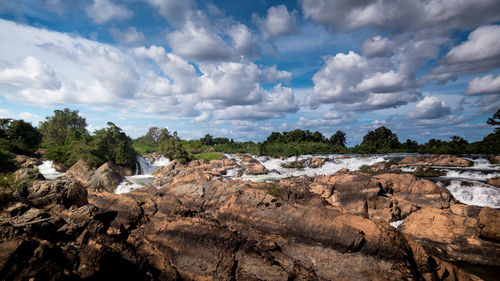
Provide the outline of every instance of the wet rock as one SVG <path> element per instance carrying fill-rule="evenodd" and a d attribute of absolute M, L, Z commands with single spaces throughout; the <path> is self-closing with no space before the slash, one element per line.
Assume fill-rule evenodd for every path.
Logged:
<path fill-rule="evenodd" d="M 73 205 L 80 206 L 87 204 L 87 190 L 79 182 L 70 180 L 57 180 L 53 181 L 36 181 L 28 190 L 29 193 L 27 199 L 35 206 L 44 206 L 48 205 L 61 204 L 67 207 L 69 207 Z"/>
<path fill-rule="evenodd" d="M 94 171 L 91 177 L 88 182 L 87 187 L 91 189 L 112 192 L 116 187 L 124 178 L 124 176 L 122 172 L 122 168 L 117 166 L 110 162 L 107 162 L 99 167 L 98 169 Z"/>
<path fill-rule="evenodd" d="M 41 174 L 37 168 L 21 168 L 14 172 L 15 179 L 18 180 L 28 180 L 26 181 L 35 180 L 45 180 L 45 177 Z"/>
<path fill-rule="evenodd" d="M 90 167 L 85 160 L 82 159 L 77 162 L 69 169 L 65 172 L 64 176 L 71 179 L 74 179 L 80 182 L 81 184 L 86 186 L 89 182 L 94 171 Z"/>
<path fill-rule="evenodd" d="M 325 163 L 327 159 L 324 158 L 314 157 L 312 158 L 311 158 L 309 163 L 308 166 L 308 167 L 313 168 L 317 168 L 322 167 Z"/>
<path fill-rule="evenodd" d="M 428 252 L 445 260 L 452 261 L 463 261 L 480 264 L 497 266 L 500 265 L 498 258 L 500 255 L 500 243 L 484 239 L 498 239 L 498 214 L 499 210 L 491 209 L 481 210 L 481 219 L 474 215 L 475 212 L 467 213 L 453 212 L 449 209 L 440 209 L 429 207 L 424 207 L 408 216 L 399 228 L 399 230 L 419 242 Z"/>
<path fill-rule="evenodd" d="M 56 161 L 52 162 L 52 168 L 53 168 L 57 171 L 63 173 L 67 171 L 68 169 L 69 168 L 65 165 L 61 163 L 55 162 Z"/>
<path fill-rule="evenodd" d="M 37 166 L 42 164 L 42 160 L 38 158 L 35 158 L 22 155 L 16 155 L 15 160 L 20 168 L 33 168 Z"/>
<path fill-rule="evenodd" d="M 259 161 L 252 157 L 247 155 L 243 155 L 245 156 L 240 156 L 241 158 L 240 164 L 244 167 L 244 170 L 247 175 L 258 175 L 267 174 L 268 172 L 267 170 Z"/>
<path fill-rule="evenodd" d="M 487 159 L 491 162 L 489 163 L 496 164 L 500 164 L 500 155 L 494 155 L 496 156 L 491 156 Z"/>
<path fill-rule="evenodd" d="M 487 184 L 497 187 L 500 187 L 500 177 L 496 177 L 498 178 L 489 179 L 487 180 Z"/>
<path fill-rule="evenodd" d="M 175 160 L 168 165 L 160 168 L 152 174 L 155 176 L 154 185 L 158 186 L 171 185 L 175 186 L 184 184 L 201 182 L 221 179 L 226 174 L 228 170 L 239 167 L 234 159 L 223 159 L 221 160 L 212 160 L 208 162 L 204 160 L 191 161 L 189 164 L 183 164 Z"/>
<path fill-rule="evenodd" d="M 399 162 L 399 166 L 403 167 L 406 166 L 443 166 L 464 167 L 468 167 L 472 165 L 471 161 L 451 155 L 432 155 L 430 156 L 410 156 L 406 157 Z"/>
<path fill-rule="evenodd" d="M 481 230 L 480 231 L 479 237 L 486 240 L 490 240 L 495 242 L 500 243 L 500 210 L 487 207 L 483 207 L 480 212 L 478 219 L 479 219 L 478 224 Z"/>

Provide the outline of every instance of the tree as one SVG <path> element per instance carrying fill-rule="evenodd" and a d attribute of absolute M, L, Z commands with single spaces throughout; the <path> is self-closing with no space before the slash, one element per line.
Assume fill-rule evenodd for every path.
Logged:
<path fill-rule="evenodd" d="M 204 145 L 213 145 L 213 138 L 210 134 L 206 134 L 201 140 L 200 138 L 200 142 Z"/>
<path fill-rule="evenodd" d="M 183 163 L 188 162 L 190 159 L 189 155 L 183 146 L 181 141 L 179 137 L 177 136 L 177 132 L 174 132 L 172 136 L 161 140 L 159 144 L 159 153 L 170 159 L 176 159 Z"/>
<path fill-rule="evenodd" d="M 494 115 L 490 118 L 488 118 L 487 123 L 488 124 L 492 126 L 499 126 L 499 127 L 495 127 L 495 131 L 498 133 L 500 132 L 500 109 L 498 109 Z"/>
<path fill-rule="evenodd" d="M 54 110 L 54 116 L 50 117 L 46 117 L 46 121 L 40 122 L 40 131 L 43 137 L 43 140 L 49 144 L 56 145 L 64 145 L 68 138 L 72 140 L 76 140 L 80 139 L 88 134 L 86 127 L 87 126 L 85 118 L 78 116 L 79 111 L 77 110 L 71 111 L 68 107 L 63 110 Z"/>
<path fill-rule="evenodd" d="M 361 145 L 362 148 L 363 146 L 370 149 L 368 152 L 373 152 L 380 151 L 386 152 L 392 149 L 398 148 L 400 144 L 397 135 L 395 134 L 389 129 L 383 126 L 378 128 L 373 131 L 370 130 L 363 138 Z"/>
<path fill-rule="evenodd" d="M 343 132 L 339 130 L 336 133 L 330 137 L 330 142 L 333 146 L 334 145 L 345 147 L 346 145 L 346 134 Z"/>
<path fill-rule="evenodd" d="M 10 143 L 10 150 L 15 153 L 22 154 L 30 154 L 34 152 L 38 147 L 41 143 L 42 137 L 38 129 L 34 127 L 29 123 L 25 122 L 22 120 L 13 120 L 10 124 L 6 132 L 8 139 Z"/>
<path fill-rule="evenodd" d="M 113 122 L 108 122 L 108 127 L 96 131 L 93 142 L 95 146 L 95 155 L 105 161 L 110 161 L 117 165 L 132 167 L 135 165 L 136 153 L 132 147 L 132 140 L 117 126 Z"/>

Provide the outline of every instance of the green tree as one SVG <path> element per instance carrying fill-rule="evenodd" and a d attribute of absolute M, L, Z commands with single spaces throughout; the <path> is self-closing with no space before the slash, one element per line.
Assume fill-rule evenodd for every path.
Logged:
<path fill-rule="evenodd" d="M 180 139 L 177 135 L 177 132 L 174 132 L 172 136 L 162 139 L 159 144 L 159 153 L 170 159 L 176 159 L 183 163 L 190 161 L 189 155 L 185 148 L 184 148 Z"/>
<path fill-rule="evenodd" d="M 108 127 L 96 131 L 93 141 L 95 149 L 96 156 L 106 161 L 110 161 L 117 165 L 132 167 L 134 167 L 136 158 L 136 153 L 132 146 L 132 140 L 117 126 L 113 122 L 108 122 Z"/>
<path fill-rule="evenodd" d="M 0 148 L 19 154 L 31 154 L 39 147 L 41 140 L 41 135 L 38 129 L 34 127 L 29 123 L 22 120 L 0 119 Z"/>
<path fill-rule="evenodd" d="M 330 137 L 330 142 L 333 146 L 334 145 L 345 147 L 346 145 L 346 134 L 342 131 L 338 130 L 337 132 Z"/>
<path fill-rule="evenodd" d="M 200 142 L 204 145 L 213 145 L 213 138 L 210 134 L 206 134 L 201 140 L 200 138 Z"/>
<path fill-rule="evenodd" d="M 72 139 L 80 139 L 89 134 L 86 129 L 87 124 L 85 118 L 78 116 L 79 110 L 70 110 L 68 107 L 62 110 L 54 110 L 54 116 L 50 117 L 46 117 L 46 121 L 40 122 L 40 132 L 42 133 L 43 139 L 46 143 L 53 145 L 64 145 L 66 142 L 68 137 Z"/>
<path fill-rule="evenodd" d="M 383 126 L 378 128 L 373 131 L 370 130 L 363 138 L 361 145 L 362 150 L 367 149 L 363 152 L 368 152 L 372 153 L 377 152 L 387 152 L 391 150 L 399 147 L 400 145 L 397 135 L 395 134 L 389 129 Z"/>

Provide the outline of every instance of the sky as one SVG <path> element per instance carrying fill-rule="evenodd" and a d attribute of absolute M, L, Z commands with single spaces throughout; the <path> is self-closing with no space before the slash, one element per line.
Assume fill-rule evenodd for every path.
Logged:
<path fill-rule="evenodd" d="M 346 132 L 348 146 L 360 143 L 367 132 L 383 125 L 397 134 L 400 140 L 412 139 L 422 143 L 432 138 L 445 140 L 456 134 L 470 141 L 477 141 L 493 131 L 485 122 L 500 108 L 500 0 L 374 0 L 301 0 L 297 1 L 257 0 L 224 1 L 220 0 L 18 0 L 0 2 L 0 118 L 23 119 L 37 125 L 56 110 L 68 107 L 87 119 L 89 132 L 105 127 L 108 121 L 113 122 L 134 138 L 145 134 L 150 126 L 166 127 L 185 139 L 196 139 L 208 134 L 244 141 L 263 141 L 272 131 L 290 131 L 298 128 L 322 132 L 327 138 L 338 130 Z"/>

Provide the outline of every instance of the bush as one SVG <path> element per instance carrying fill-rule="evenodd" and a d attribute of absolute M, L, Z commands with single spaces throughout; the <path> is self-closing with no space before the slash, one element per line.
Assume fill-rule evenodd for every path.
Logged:
<path fill-rule="evenodd" d="M 202 152 L 204 153 L 195 154 L 194 153 L 193 158 L 197 160 L 203 159 L 207 161 L 216 160 L 221 160 L 225 157 L 224 156 L 222 153 L 218 152 Z"/>
<path fill-rule="evenodd" d="M 14 170 L 16 167 L 16 163 L 14 159 L 12 154 L 6 150 L 0 149 L 0 172 L 6 172 Z"/>

